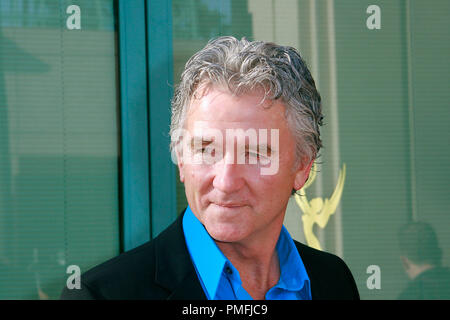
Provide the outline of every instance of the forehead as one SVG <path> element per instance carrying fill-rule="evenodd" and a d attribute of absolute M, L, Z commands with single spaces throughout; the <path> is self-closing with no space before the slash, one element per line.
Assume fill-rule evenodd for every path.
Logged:
<path fill-rule="evenodd" d="M 264 100 L 264 93 L 261 91 L 254 91 L 237 96 L 230 93 L 229 91 L 213 87 L 205 91 L 199 96 L 192 99 L 187 115 L 187 128 L 191 127 L 196 121 L 206 122 L 209 126 L 223 129 L 230 128 L 239 128 L 246 129 L 251 128 L 260 129 L 280 129 L 287 128 L 287 123 L 285 115 L 285 105 L 280 101 L 272 101 Z"/>

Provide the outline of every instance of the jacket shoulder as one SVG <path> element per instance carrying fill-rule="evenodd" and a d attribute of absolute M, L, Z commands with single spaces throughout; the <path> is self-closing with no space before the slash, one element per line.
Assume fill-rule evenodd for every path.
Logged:
<path fill-rule="evenodd" d="M 144 298 L 148 292 L 159 293 L 153 281 L 155 272 L 155 240 L 151 240 L 129 251 L 123 253 L 96 266 L 81 274 L 81 288 L 69 290 L 66 286 L 61 295 L 60 299 L 74 299 L 78 300 L 91 299 L 135 299 Z M 154 290 L 147 290 L 152 287 Z"/>
<path fill-rule="evenodd" d="M 161 252 L 158 252 L 157 246 L 161 246 L 165 256 L 174 254 L 178 251 L 183 251 L 183 246 L 180 244 L 183 240 L 181 216 L 155 238 L 135 248 L 123 253 L 96 266 L 90 269 L 81 275 L 81 289 L 70 289 L 64 288 L 60 297 L 62 299 L 74 299 L 78 300 L 85 299 L 156 299 L 154 300 L 166 299 L 170 292 L 158 284 L 156 280 L 157 272 L 157 261 L 161 256 Z"/>
<path fill-rule="evenodd" d="M 294 240 L 294 242 L 298 250 L 305 267 L 311 283 L 311 291 L 313 299 L 337 300 L 354 299 L 359 299 L 359 293 L 353 275 L 345 262 L 339 257 L 333 254 L 315 249 Z"/>

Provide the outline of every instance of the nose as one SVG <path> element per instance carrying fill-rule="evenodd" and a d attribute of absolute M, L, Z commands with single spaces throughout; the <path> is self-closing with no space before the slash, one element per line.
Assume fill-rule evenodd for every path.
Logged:
<path fill-rule="evenodd" d="M 225 193 L 233 193 L 239 191 L 243 187 L 245 183 L 244 174 L 245 165 L 241 164 L 231 163 L 227 163 L 223 160 L 215 164 L 215 174 L 213 182 L 213 187 Z"/>

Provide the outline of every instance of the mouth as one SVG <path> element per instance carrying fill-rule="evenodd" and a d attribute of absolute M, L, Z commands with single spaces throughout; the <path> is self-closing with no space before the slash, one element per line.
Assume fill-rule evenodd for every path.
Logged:
<path fill-rule="evenodd" d="M 230 209 L 234 209 L 241 208 L 245 206 L 244 204 L 230 203 L 215 203 L 213 202 L 212 204 L 218 207 L 223 208 Z"/>

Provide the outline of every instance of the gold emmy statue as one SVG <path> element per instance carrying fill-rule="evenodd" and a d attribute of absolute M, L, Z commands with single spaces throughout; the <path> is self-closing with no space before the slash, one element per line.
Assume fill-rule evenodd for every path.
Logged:
<path fill-rule="evenodd" d="M 338 181 L 335 189 L 330 198 L 326 198 L 325 201 L 320 197 L 314 198 L 309 201 L 306 194 L 305 189 L 309 187 L 314 181 L 316 177 L 316 165 L 315 162 L 309 178 L 305 184 L 295 195 L 295 200 L 303 213 L 302 217 L 304 233 L 308 246 L 321 250 L 320 242 L 313 232 L 313 227 L 315 223 L 322 229 L 326 226 L 331 215 L 335 213 L 343 192 L 346 170 L 345 162 L 339 173 Z"/>

